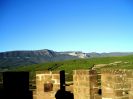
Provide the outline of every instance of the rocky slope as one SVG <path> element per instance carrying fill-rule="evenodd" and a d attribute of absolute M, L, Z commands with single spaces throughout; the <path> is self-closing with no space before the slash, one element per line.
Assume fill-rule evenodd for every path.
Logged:
<path fill-rule="evenodd" d="M 0 55 L 0 67 L 1 67 L 5 68 L 3 67 L 19 66 L 34 64 L 46 62 L 55 61 L 68 60 L 73 59 L 77 59 L 83 57 L 81 58 L 86 58 L 88 57 L 84 55 L 86 54 L 82 54 L 81 52 L 76 54 L 76 53 L 74 54 L 64 52 L 56 52 L 51 50 L 45 49 L 44 50 L 28 51 L 17 51 L 1 52 Z"/>
<path fill-rule="evenodd" d="M 96 52 L 89 53 L 85 53 L 78 51 L 74 51 L 58 52 L 46 49 L 43 50 L 39 50 L 25 51 L 15 51 L 1 52 L 0 55 L 0 68 L 4 68 L 18 66 L 23 66 L 28 65 L 41 63 L 55 61 L 69 60 L 74 59 L 83 58 L 98 57 L 115 56 L 120 56 L 133 55 L 133 53 L 123 53 L 119 52 L 105 53 L 94 53 Z"/>

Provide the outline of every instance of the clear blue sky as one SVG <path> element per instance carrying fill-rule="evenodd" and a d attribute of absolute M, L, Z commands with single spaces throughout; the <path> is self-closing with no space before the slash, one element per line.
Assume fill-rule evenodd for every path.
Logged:
<path fill-rule="evenodd" d="M 132 0 L 0 0 L 0 52 L 6 51 L 17 50 L 32 50 L 45 49 L 49 49 L 57 51 L 66 51 L 68 50 L 73 51 L 96 52 L 110 52 L 119 51 L 123 52 L 132 51 L 133 53 L 133 2 Z"/>

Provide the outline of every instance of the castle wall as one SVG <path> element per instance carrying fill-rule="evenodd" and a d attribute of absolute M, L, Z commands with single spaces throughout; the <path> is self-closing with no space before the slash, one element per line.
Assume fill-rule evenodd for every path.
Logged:
<path fill-rule="evenodd" d="M 104 69 L 106 70 L 102 70 L 101 75 L 102 75 L 101 78 L 102 95 L 102 97 L 106 99 L 106 98 L 115 99 L 133 99 L 132 94 L 133 93 L 132 88 L 133 75 L 133 71 L 131 70 L 119 70 L 113 69 L 115 70 L 110 70 Z"/>
<path fill-rule="evenodd" d="M 98 95 L 98 85 L 97 78 L 98 76 L 96 71 L 94 70 L 74 70 L 73 73 L 73 83 L 74 95 L 74 99 L 98 99 L 102 98 Z"/>
<path fill-rule="evenodd" d="M 55 93 L 58 92 L 56 91 L 60 89 L 60 77 L 59 72 L 54 72 L 46 71 L 48 72 L 44 71 L 46 72 L 37 72 L 36 75 L 36 99 L 55 99 Z"/>
<path fill-rule="evenodd" d="M 99 75 L 96 70 L 74 70 L 73 73 L 73 85 L 66 87 L 66 90 L 72 90 L 72 91 L 74 95 L 74 99 L 133 99 L 133 70 L 117 69 L 102 69 L 101 74 Z M 60 76 L 59 72 L 52 72 L 46 71 L 44 72 L 37 72 L 36 75 L 36 92 L 35 99 L 55 99 L 55 94 L 60 88 Z M 101 87 L 102 93 L 102 95 L 99 94 L 99 87 Z M 101 85 L 98 83 L 101 82 Z"/>

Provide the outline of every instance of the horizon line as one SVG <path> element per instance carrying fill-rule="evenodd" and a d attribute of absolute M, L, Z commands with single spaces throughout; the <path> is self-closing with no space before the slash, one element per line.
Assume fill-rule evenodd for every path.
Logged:
<path fill-rule="evenodd" d="M 17 49 L 19 50 L 10 50 L 0 51 L 0 53 L 8 52 L 21 51 L 35 51 L 48 50 L 56 52 L 76 52 L 89 53 L 133 53 L 133 51 L 87 51 L 89 52 L 86 51 L 81 50 L 83 51 L 80 50 L 62 50 L 58 51 L 60 50 L 56 51 L 58 50 L 45 49 L 31 49 L 33 50 L 29 49 L 24 49 L 26 50 L 22 49 Z"/>

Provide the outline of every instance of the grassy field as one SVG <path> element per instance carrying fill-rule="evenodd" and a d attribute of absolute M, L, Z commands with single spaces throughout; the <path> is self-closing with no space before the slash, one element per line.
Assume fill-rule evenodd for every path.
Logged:
<path fill-rule="evenodd" d="M 89 69 L 93 67 L 94 65 L 101 64 L 108 64 L 120 61 L 122 62 L 116 65 L 111 65 L 103 67 L 101 68 L 119 68 L 117 69 L 121 68 L 128 69 L 133 69 L 133 55 L 131 55 L 129 56 L 109 57 L 101 57 L 84 59 L 72 60 L 66 61 L 54 62 L 39 64 L 27 66 L 23 66 L 11 69 L 11 70 L 16 71 L 29 71 L 31 73 L 31 77 L 32 79 L 35 75 L 35 71 L 40 71 L 49 70 L 54 71 L 63 70 L 67 71 L 65 72 L 68 73 L 67 78 L 68 80 L 72 80 L 72 72 L 73 70 L 82 69 Z"/>
<path fill-rule="evenodd" d="M 111 57 L 100 57 L 94 58 L 82 59 L 72 60 L 56 62 L 53 62 L 38 64 L 26 66 L 22 66 L 15 68 L 8 68 L 10 72 L 11 71 L 26 71 L 30 72 L 30 78 L 31 84 L 30 82 L 31 86 L 32 84 L 31 89 L 36 89 L 34 88 L 35 80 L 35 72 L 38 71 L 44 71 L 49 70 L 54 71 L 65 70 L 66 73 L 68 73 L 68 75 L 66 75 L 66 80 L 68 81 L 72 81 L 72 76 L 73 70 L 82 69 L 90 69 L 95 65 L 103 64 L 107 64 L 107 65 L 108 66 L 102 67 L 96 70 L 100 70 L 101 68 L 118 69 L 133 69 L 133 55 L 129 55 L 131 56 L 127 56 Z M 121 62 L 116 65 L 109 65 L 108 64 L 112 63 L 116 63 L 114 62 Z M 0 83 L 2 80 L 2 76 L 0 72 Z M 2 69 L 1 70 L 2 72 Z"/>

